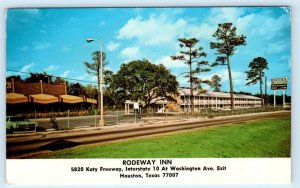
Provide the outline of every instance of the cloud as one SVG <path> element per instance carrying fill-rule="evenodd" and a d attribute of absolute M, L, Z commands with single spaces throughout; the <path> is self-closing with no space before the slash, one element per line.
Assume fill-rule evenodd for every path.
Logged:
<path fill-rule="evenodd" d="M 48 72 L 58 69 L 58 66 L 54 65 L 50 65 L 50 66 L 44 69 L 43 71 Z"/>
<path fill-rule="evenodd" d="M 231 70 L 233 84 L 236 85 L 245 84 L 246 82 L 246 76 L 245 72 L 237 71 L 232 70 L 232 72 Z M 227 69 L 223 69 L 221 70 L 216 72 L 216 74 L 218 74 L 221 78 L 221 82 L 229 82 L 229 78 L 228 71 Z"/>
<path fill-rule="evenodd" d="M 33 19 L 41 19 L 42 17 L 42 11 L 41 13 L 40 9 L 25 8 L 23 9 L 18 9 L 17 11 L 21 13 L 21 15 L 19 19 L 20 22 L 27 23 L 33 21 Z"/>
<path fill-rule="evenodd" d="M 117 35 L 117 39 L 136 39 L 143 45 L 149 45 L 170 46 L 178 46 L 178 42 L 177 39 L 181 37 L 197 37 L 200 41 L 205 40 L 211 40 L 213 34 L 217 28 L 217 24 L 223 21 L 229 21 L 233 22 L 238 25 L 238 30 L 243 31 L 247 29 L 249 24 L 254 18 L 254 14 L 246 15 L 243 8 L 219 8 L 217 9 L 213 9 L 206 17 L 205 15 L 207 21 L 203 22 L 195 17 L 184 18 L 176 16 L 176 14 L 180 14 L 185 11 L 182 9 L 175 11 L 167 10 L 162 13 L 158 14 L 153 14 L 146 18 L 141 16 L 137 16 L 128 20 L 126 24 L 119 30 Z"/>
<path fill-rule="evenodd" d="M 204 74 L 199 77 L 202 79 L 206 79 L 211 80 L 211 78 L 213 75 L 217 75 L 221 77 L 221 82 L 224 83 L 229 81 L 228 69 L 221 69 L 217 71 L 212 71 L 208 73 Z M 232 80 L 234 85 L 244 84 L 246 81 L 246 74 L 244 72 L 240 71 L 236 71 L 232 70 L 231 72 L 232 76 Z M 212 72 L 214 73 L 211 73 Z"/>
<path fill-rule="evenodd" d="M 216 31 L 217 27 L 217 25 L 211 25 L 207 23 L 203 23 L 199 25 L 190 25 L 189 30 L 190 36 L 200 39 L 200 44 L 202 40 L 212 40 L 212 36 L 215 31 Z"/>
<path fill-rule="evenodd" d="M 185 20 L 183 19 L 174 20 L 173 18 L 166 14 L 155 15 L 155 14 L 144 20 L 142 16 L 138 16 L 129 20 L 119 31 L 117 37 L 119 39 L 130 39 L 137 38 L 141 42 L 146 45 L 161 45 L 165 43 L 173 43 L 179 37 L 179 33 L 184 33 L 187 24 Z"/>
<path fill-rule="evenodd" d="M 124 58 L 132 59 L 133 58 L 137 58 L 139 54 L 140 50 L 139 47 L 128 47 L 124 49 L 121 51 L 121 56 Z"/>
<path fill-rule="evenodd" d="M 175 15 L 184 13 L 185 10 L 182 8 L 172 8 L 170 9 L 171 13 Z"/>
<path fill-rule="evenodd" d="M 251 23 L 255 18 L 255 14 L 248 14 L 250 15 L 246 15 L 242 17 L 237 18 L 236 21 L 236 26 L 239 32 L 243 34 L 244 33 L 248 32 L 248 30 L 252 30 L 248 27 L 252 24 Z"/>
<path fill-rule="evenodd" d="M 219 23 L 229 22 L 233 23 L 234 26 L 236 26 L 238 35 L 240 33 L 245 34 L 245 32 L 252 31 L 251 21 L 252 22 L 256 19 L 255 17 L 256 15 L 252 13 L 250 14 L 246 14 L 246 12 L 244 8 L 234 7 L 222 7 L 224 8 L 220 8 L 212 9 L 210 13 L 207 17 L 207 21 L 198 26 L 199 27 L 195 26 L 194 30 L 196 29 L 199 34 L 197 37 L 203 38 L 206 39 L 211 40 L 213 34 L 216 30 Z M 202 32 L 205 31 L 207 32 Z"/>
<path fill-rule="evenodd" d="M 176 79 L 178 82 L 180 87 L 181 85 L 181 87 L 184 86 L 189 86 L 189 81 L 188 83 L 189 79 L 190 78 L 185 77 L 185 75 L 181 75 L 176 78 Z"/>
<path fill-rule="evenodd" d="M 281 41 L 277 42 L 273 42 L 268 44 L 267 53 L 270 54 L 276 54 L 286 49 L 286 47 L 288 43 L 285 41 Z"/>
<path fill-rule="evenodd" d="M 61 75 L 60 73 L 60 77 L 68 77 L 71 71 L 68 70 L 64 71 Z"/>
<path fill-rule="evenodd" d="M 170 68 L 180 68 L 187 67 L 187 65 L 182 62 L 178 61 L 175 61 L 170 58 L 170 56 L 164 56 L 154 61 L 154 64 L 163 64 L 165 67 Z"/>
<path fill-rule="evenodd" d="M 280 57 L 279 60 L 279 61 L 283 61 L 290 60 L 290 55 L 284 55 Z"/>
<path fill-rule="evenodd" d="M 31 69 L 34 65 L 33 61 L 32 63 L 24 65 L 19 71 L 22 72 L 30 72 L 30 67 Z"/>
<path fill-rule="evenodd" d="M 232 80 L 234 85 L 245 85 L 246 83 L 246 74 L 244 72 L 236 71 L 232 71 Z"/>
<path fill-rule="evenodd" d="M 109 51 L 113 51 L 117 49 L 120 45 L 119 43 L 111 42 L 109 42 L 107 46 L 107 50 Z"/>
<path fill-rule="evenodd" d="M 288 68 L 291 69 L 292 65 L 291 59 L 291 55 L 283 55 L 281 56 L 277 59 L 278 60 L 274 62 L 278 65 L 279 64 L 284 65 L 288 64 Z"/>
<path fill-rule="evenodd" d="M 211 13 L 208 17 L 208 22 L 215 24 L 223 22 L 232 22 L 239 18 L 244 14 L 244 10 L 243 8 L 233 7 L 222 7 L 224 8 L 220 8 L 212 9 Z"/>
<path fill-rule="evenodd" d="M 237 29 L 237 33 L 245 35 L 249 41 L 255 41 L 255 45 L 260 41 L 269 41 L 275 38 L 282 33 L 282 29 L 288 27 L 289 23 L 287 21 L 287 15 L 285 14 L 277 17 L 271 12 L 267 10 L 263 10 L 258 12 L 247 13 L 246 8 L 232 7 L 234 8 L 229 8 L 213 9 L 208 17 L 208 21 L 209 25 L 216 25 L 221 22 L 231 22 Z"/>
<path fill-rule="evenodd" d="M 290 26 L 290 23 L 286 20 L 289 20 L 286 14 L 284 14 L 278 17 L 276 17 L 270 13 L 266 12 L 260 12 L 262 13 L 251 14 L 252 18 L 245 21 L 246 17 L 242 24 L 244 27 L 242 31 L 247 35 L 250 36 L 255 37 L 255 39 L 261 39 L 264 41 L 270 41 L 274 39 L 276 39 L 283 34 L 284 29 Z"/>
<path fill-rule="evenodd" d="M 48 48 L 52 45 L 50 43 L 38 42 L 39 43 L 34 43 L 34 45 L 33 49 L 36 50 L 43 50 Z"/>

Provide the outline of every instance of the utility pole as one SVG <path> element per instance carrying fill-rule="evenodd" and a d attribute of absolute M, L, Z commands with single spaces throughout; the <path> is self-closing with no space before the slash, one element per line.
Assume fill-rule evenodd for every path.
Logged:
<path fill-rule="evenodd" d="M 104 118 L 103 115 L 103 101 L 104 103 L 103 98 L 103 58 L 102 45 L 102 41 L 95 39 L 89 38 L 85 40 L 89 43 L 95 41 L 99 43 L 100 47 L 100 65 L 99 69 L 100 68 L 99 72 L 100 74 L 100 85 L 99 83 L 100 88 L 98 88 L 100 91 L 100 101 L 97 102 L 100 102 L 100 115 L 99 126 L 104 126 L 105 124 Z"/>
<path fill-rule="evenodd" d="M 267 106 L 268 100 L 267 87 L 267 76 L 265 76 L 265 106 Z"/>

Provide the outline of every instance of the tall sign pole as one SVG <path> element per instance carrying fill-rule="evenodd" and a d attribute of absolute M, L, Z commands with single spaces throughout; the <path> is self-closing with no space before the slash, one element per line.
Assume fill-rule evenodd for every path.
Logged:
<path fill-rule="evenodd" d="M 283 94 L 283 108 L 285 108 L 285 90 L 282 90 Z"/>
<path fill-rule="evenodd" d="M 276 93 L 274 89 L 274 109 L 276 106 Z"/>

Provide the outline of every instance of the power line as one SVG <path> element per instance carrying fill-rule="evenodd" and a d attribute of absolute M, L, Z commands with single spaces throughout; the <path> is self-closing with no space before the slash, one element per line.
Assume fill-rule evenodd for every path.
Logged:
<path fill-rule="evenodd" d="M 81 80 L 77 79 L 64 77 L 52 75 L 47 75 L 49 76 L 59 78 L 63 78 L 61 79 L 76 81 L 80 82 L 95 83 L 95 84 L 98 82 L 89 81 L 85 80 Z M 28 72 L 18 71 L 10 69 L 7 69 L 7 71 L 19 73 L 28 74 L 30 75 L 32 73 Z"/>

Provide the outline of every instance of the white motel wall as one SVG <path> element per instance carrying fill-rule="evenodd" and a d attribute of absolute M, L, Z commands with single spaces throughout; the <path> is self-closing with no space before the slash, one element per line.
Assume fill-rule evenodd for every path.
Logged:
<path fill-rule="evenodd" d="M 193 92 L 195 111 L 200 111 L 198 110 L 207 108 L 218 109 L 230 109 L 231 104 L 230 93 L 208 91 L 204 93 L 199 92 L 198 90 L 194 90 Z M 235 109 L 244 108 L 262 107 L 261 106 L 261 98 L 249 95 L 235 94 L 233 94 L 234 101 L 234 105 Z M 180 100 L 178 101 L 183 111 L 190 111 L 191 105 L 191 96 L 190 89 L 180 89 L 179 92 Z"/>
<path fill-rule="evenodd" d="M 231 102 L 230 97 L 230 93 L 220 92 L 207 91 L 204 93 L 197 90 L 193 91 L 194 102 L 194 106 L 195 112 L 199 112 L 202 109 L 206 109 L 208 108 L 220 110 L 230 110 Z M 177 102 L 171 102 L 161 98 L 157 100 L 153 100 L 151 107 L 152 107 L 153 112 L 165 112 L 176 111 L 187 112 L 191 111 L 191 98 L 190 89 L 179 89 L 179 94 L 177 98 Z M 233 94 L 234 100 L 234 109 L 238 109 L 261 107 L 261 98 L 249 95 Z M 133 107 L 134 101 L 126 100 L 125 105 L 125 114 L 133 113 Z M 141 103 L 138 104 L 142 105 Z"/>

